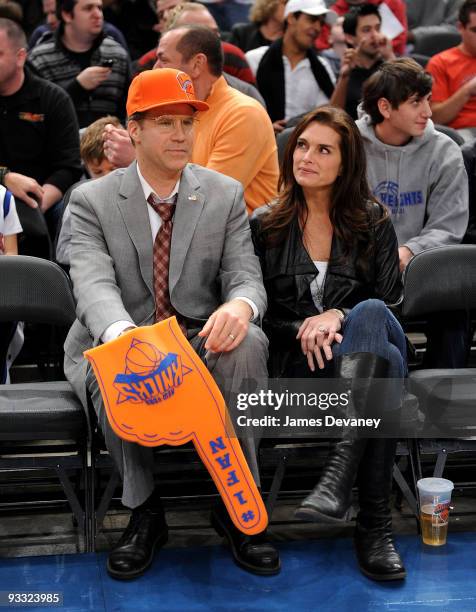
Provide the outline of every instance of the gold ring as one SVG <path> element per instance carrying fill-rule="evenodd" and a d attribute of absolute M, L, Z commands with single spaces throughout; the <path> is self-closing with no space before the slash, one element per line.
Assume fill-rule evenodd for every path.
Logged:
<path fill-rule="evenodd" d="M 236 337 L 232 334 L 230 332 L 229 337 L 234 341 Z"/>

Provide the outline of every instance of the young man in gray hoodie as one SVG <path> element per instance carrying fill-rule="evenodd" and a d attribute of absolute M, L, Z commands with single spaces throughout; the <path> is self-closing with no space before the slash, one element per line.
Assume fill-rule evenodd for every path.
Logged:
<path fill-rule="evenodd" d="M 386 62 L 369 78 L 364 87 L 362 108 L 366 114 L 356 122 L 363 136 L 367 159 L 369 184 L 374 194 L 389 210 L 399 242 L 400 270 L 404 269 L 412 257 L 422 251 L 433 247 L 460 243 L 468 225 L 468 196 L 467 179 L 461 152 L 457 144 L 447 136 L 435 130 L 431 117 L 430 100 L 433 80 L 414 60 L 406 58 Z M 443 313 L 433 318 L 427 331 L 428 342 L 425 363 L 429 367 L 464 367 L 467 358 L 469 337 L 467 316 L 456 313 Z"/>

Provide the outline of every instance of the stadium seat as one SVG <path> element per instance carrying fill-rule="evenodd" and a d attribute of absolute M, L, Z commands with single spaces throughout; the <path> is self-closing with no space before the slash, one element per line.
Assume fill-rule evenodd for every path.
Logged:
<path fill-rule="evenodd" d="M 425 35 L 419 36 L 417 44 L 415 45 L 414 52 L 421 55 L 432 56 L 449 48 L 459 45 L 461 42 L 461 37 L 456 27 L 448 27 L 448 30 L 437 32 L 429 32 Z"/>
<path fill-rule="evenodd" d="M 40 382 L 21 383 L 0 386 L 0 474 L 4 477 L 26 472 L 40 475 L 53 470 L 57 475 L 84 539 L 86 551 L 91 549 L 90 484 L 88 460 L 89 428 L 84 409 L 74 393 L 69 383 L 61 379 L 62 361 L 53 354 L 44 370 L 47 380 Z M 20 256 L 0 257 L 0 321 L 22 321 L 68 329 L 75 318 L 75 305 L 68 276 L 56 264 L 39 258 Z M 70 476 L 74 476 L 75 487 Z"/>
<path fill-rule="evenodd" d="M 448 453 L 476 451 L 476 440 L 467 439 L 474 435 L 474 428 L 467 421 L 467 416 L 474 413 L 474 397 L 476 397 L 476 368 L 464 368 L 462 369 L 422 369 L 411 372 L 409 377 L 410 391 L 418 398 L 420 409 L 435 432 L 435 438 L 419 439 L 414 446 L 416 470 L 416 478 L 422 477 L 421 454 L 438 455 L 433 470 L 433 475 L 442 476 Z M 429 314 L 440 311 L 463 310 L 471 312 L 476 309 L 476 245 L 453 245 L 429 249 L 418 254 L 409 263 L 404 274 L 404 292 L 402 306 L 402 314 L 404 321 L 423 318 Z M 459 422 L 457 439 L 443 438 L 446 424 L 450 418 L 453 424 Z"/>

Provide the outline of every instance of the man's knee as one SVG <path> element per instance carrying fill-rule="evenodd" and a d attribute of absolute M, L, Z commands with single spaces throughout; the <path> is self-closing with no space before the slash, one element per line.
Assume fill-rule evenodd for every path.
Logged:
<path fill-rule="evenodd" d="M 258 357 L 263 358 L 267 361 L 268 355 L 268 348 L 269 342 L 267 337 L 261 328 L 254 324 L 250 324 L 247 335 L 241 343 L 232 353 L 242 354 L 245 358 L 249 356 L 254 358 Z"/>

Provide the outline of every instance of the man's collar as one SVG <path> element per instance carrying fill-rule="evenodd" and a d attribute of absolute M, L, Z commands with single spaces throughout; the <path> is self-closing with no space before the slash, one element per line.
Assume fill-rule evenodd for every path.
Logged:
<path fill-rule="evenodd" d="M 162 201 L 168 201 L 174 199 L 179 190 L 180 182 L 180 177 L 177 181 L 171 193 L 167 197 L 163 198 L 158 196 L 150 185 L 143 176 L 141 172 L 138 164 L 136 164 L 137 173 L 146 201 L 147 201 L 150 195 L 153 194 Z"/>

